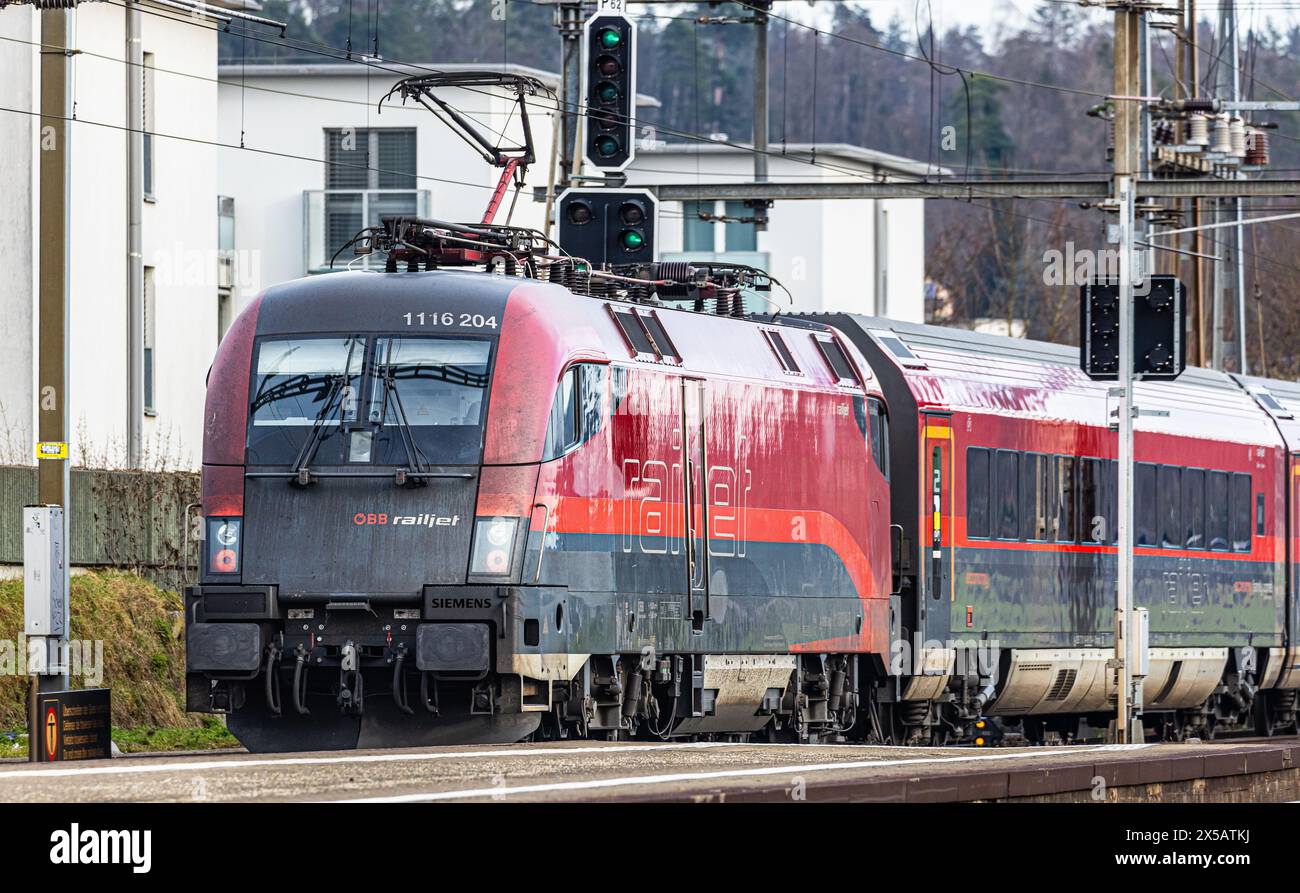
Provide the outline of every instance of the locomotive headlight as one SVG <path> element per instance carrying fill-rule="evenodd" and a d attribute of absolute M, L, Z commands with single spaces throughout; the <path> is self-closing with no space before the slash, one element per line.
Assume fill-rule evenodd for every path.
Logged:
<path fill-rule="evenodd" d="M 207 532 L 206 547 L 208 572 L 212 574 L 236 574 L 240 572 L 240 565 L 242 538 L 242 518 L 215 518 L 209 517 L 207 521 Z"/>
<path fill-rule="evenodd" d="M 476 519 L 470 570 L 470 574 L 508 575 L 512 565 L 515 542 L 520 520 L 516 517 L 493 517 Z"/>

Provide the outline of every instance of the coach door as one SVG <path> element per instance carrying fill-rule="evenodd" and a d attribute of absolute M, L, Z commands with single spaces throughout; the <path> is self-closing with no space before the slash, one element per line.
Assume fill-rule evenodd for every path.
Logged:
<path fill-rule="evenodd" d="M 928 638 L 942 638 L 949 633 L 949 602 L 952 596 L 952 569 L 954 474 L 955 464 L 953 450 L 951 417 L 946 414 L 924 413 L 923 418 L 924 431 L 923 470 L 924 505 L 922 531 L 924 579 L 924 598 L 919 600 L 919 626 Z"/>
<path fill-rule="evenodd" d="M 709 525 L 706 479 L 707 460 L 706 447 L 706 403 L 705 382 L 698 379 L 682 378 L 683 466 L 685 527 L 684 531 L 689 614 L 693 632 L 700 633 L 709 614 L 708 588 L 710 575 L 708 547 Z"/>
<path fill-rule="evenodd" d="M 1287 489 L 1285 501 L 1286 535 L 1285 557 L 1287 570 L 1287 646 L 1294 650 L 1300 645 L 1300 569 L 1300 453 L 1287 455 Z M 1256 493 L 1252 507 L 1252 526 L 1257 533 L 1261 528 L 1267 530 L 1258 516 L 1263 510 L 1259 503 L 1261 495 Z"/>

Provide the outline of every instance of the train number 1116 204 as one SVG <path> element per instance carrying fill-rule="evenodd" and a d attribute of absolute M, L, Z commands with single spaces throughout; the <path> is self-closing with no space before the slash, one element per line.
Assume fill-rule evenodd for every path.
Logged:
<path fill-rule="evenodd" d="M 472 328 L 490 328 L 494 329 L 498 327 L 497 317 L 479 314 L 446 312 L 435 313 L 419 312 L 409 312 L 402 315 L 407 326 L 430 326 Z"/>

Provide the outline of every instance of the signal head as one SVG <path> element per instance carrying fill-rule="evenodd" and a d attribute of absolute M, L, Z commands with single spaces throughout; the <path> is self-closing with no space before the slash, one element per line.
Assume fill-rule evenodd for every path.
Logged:
<path fill-rule="evenodd" d="M 623 68 L 615 57 L 608 55 L 602 55 L 596 59 L 596 67 L 599 73 L 606 77 L 612 77 L 617 76 Z"/>
<path fill-rule="evenodd" d="M 592 220 L 593 212 L 591 205 L 587 201 L 577 200 L 568 206 L 567 215 L 569 222 L 575 225 L 583 225 L 588 223 Z"/>
<path fill-rule="evenodd" d="M 618 47 L 622 44 L 622 35 L 617 29 L 610 27 L 604 27 L 599 31 L 597 39 L 601 47 L 608 50 L 614 49 Z"/>
<path fill-rule="evenodd" d="M 602 135 L 597 137 L 594 142 L 595 148 L 598 154 L 603 157 L 608 158 L 612 157 L 618 153 L 620 149 L 620 145 L 617 139 L 608 135 Z"/>

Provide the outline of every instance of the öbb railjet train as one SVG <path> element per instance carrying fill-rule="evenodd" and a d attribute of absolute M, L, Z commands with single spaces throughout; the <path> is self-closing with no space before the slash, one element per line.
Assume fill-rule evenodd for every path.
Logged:
<path fill-rule="evenodd" d="M 344 272 L 277 285 L 249 304 L 221 344 L 209 376 L 202 481 L 206 534 L 200 584 L 187 590 L 187 702 L 190 710 L 228 713 L 228 727 L 253 751 L 518 741 L 526 738 L 744 736 L 803 741 L 992 742 L 1000 733 L 1075 741 L 1111 718 L 1116 476 L 1107 387 L 1085 378 L 1072 348 L 847 315 L 744 318 L 587 294 L 522 276 L 437 269 L 431 272 Z M 1297 491 L 1300 472 L 1300 386 L 1191 369 L 1177 382 L 1137 386 L 1140 403 L 1170 415 L 1141 417 L 1137 439 L 1137 603 L 1150 611 L 1150 664 L 1143 691 L 1148 731 L 1170 737 L 1233 728 L 1294 732 L 1297 688 Z"/>

